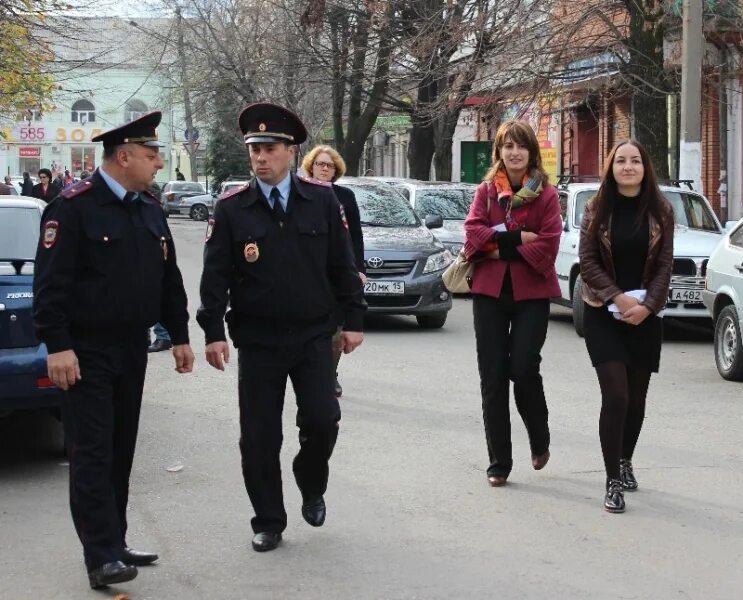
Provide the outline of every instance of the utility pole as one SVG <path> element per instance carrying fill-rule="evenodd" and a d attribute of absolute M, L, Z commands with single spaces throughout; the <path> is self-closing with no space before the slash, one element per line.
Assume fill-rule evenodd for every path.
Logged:
<path fill-rule="evenodd" d="M 196 163 L 195 132 L 193 121 L 188 83 L 188 77 L 184 46 L 181 7 L 176 5 L 177 31 L 177 50 L 180 67 L 186 128 L 186 150 L 189 157 L 190 172 L 192 181 L 198 181 Z"/>
<path fill-rule="evenodd" d="M 701 0 L 684 0 L 683 5 L 681 119 L 681 130 L 679 175 L 681 179 L 692 180 L 695 189 L 703 194 L 702 177 L 701 118 L 701 103 L 702 65 L 704 45 L 703 20 L 703 4 Z"/>

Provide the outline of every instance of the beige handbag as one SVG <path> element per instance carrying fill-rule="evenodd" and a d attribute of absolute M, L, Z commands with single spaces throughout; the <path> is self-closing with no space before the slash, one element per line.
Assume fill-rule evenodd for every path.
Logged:
<path fill-rule="evenodd" d="M 442 280 L 448 291 L 454 294 L 469 294 L 471 291 L 472 276 L 474 268 L 474 263 L 467 260 L 464 253 L 464 248 L 462 248 L 451 265 L 442 273 Z M 491 199 L 488 194 L 487 207 L 487 213 L 489 216 L 491 205 Z"/>
<path fill-rule="evenodd" d="M 446 288 L 453 294 L 467 294 L 471 292 L 471 281 L 474 264 L 468 261 L 465 257 L 463 249 L 458 254 L 453 263 L 442 273 L 442 280 Z"/>

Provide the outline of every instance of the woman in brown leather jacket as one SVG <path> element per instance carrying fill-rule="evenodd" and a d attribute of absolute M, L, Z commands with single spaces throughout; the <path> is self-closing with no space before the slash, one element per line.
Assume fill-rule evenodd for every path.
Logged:
<path fill-rule="evenodd" d="M 580 240 L 580 266 L 585 307 L 584 328 L 586 345 L 600 384 L 602 398 L 599 431 L 607 479 L 604 506 L 608 512 L 623 512 L 625 507 L 623 490 L 636 490 L 638 486 L 631 461 L 644 419 L 646 397 L 651 373 L 658 372 L 662 338 L 661 312 L 667 301 L 672 268 L 674 225 L 672 208 L 659 190 L 655 173 L 647 152 L 638 142 L 632 140 L 618 144 L 609 155 L 601 185 L 595 197 L 588 203 L 583 217 Z"/>

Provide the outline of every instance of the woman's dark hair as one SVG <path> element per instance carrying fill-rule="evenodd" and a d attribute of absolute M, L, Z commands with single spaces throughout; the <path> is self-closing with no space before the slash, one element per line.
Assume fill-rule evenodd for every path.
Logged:
<path fill-rule="evenodd" d="M 658 182 L 654 167 L 646 150 L 639 142 L 633 139 L 629 139 L 621 142 L 614 146 L 607 158 L 604 168 L 601 184 L 597 193 L 590 201 L 594 209 L 594 216 L 589 228 L 589 235 L 597 236 L 600 226 L 608 227 L 609 218 L 619 194 L 616 180 L 613 173 L 613 167 L 616 155 L 619 149 L 628 144 L 636 148 L 640 154 L 644 171 L 638 200 L 640 208 L 638 215 L 638 225 L 650 214 L 659 222 L 673 217 L 670 205 L 659 189 Z"/>
<path fill-rule="evenodd" d="M 45 175 L 48 177 L 51 182 L 52 179 L 52 173 L 49 169 L 45 168 L 41 168 L 38 172 L 38 176 Z"/>

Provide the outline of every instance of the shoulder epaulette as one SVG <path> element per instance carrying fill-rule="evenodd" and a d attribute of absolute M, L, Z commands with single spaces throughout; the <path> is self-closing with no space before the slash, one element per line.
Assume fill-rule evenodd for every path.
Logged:
<path fill-rule="evenodd" d="M 240 193 L 249 189 L 250 185 L 249 183 L 246 185 L 234 188 L 224 193 L 219 196 L 219 200 L 223 200 L 234 196 Z"/>
<path fill-rule="evenodd" d="M 329 182 L 321 181 L 316 179 L 303 176 L 297 174 L 297 179 L 305 183 L 331 188 L 333 183 Z"/>
<path fill-rule="evenodd" d="M 59 195 L 66 199 L 70 199 L 88 190 L 92 189 L 92 183 L 89 179 L 85 179 L 63 190 Z"/>

